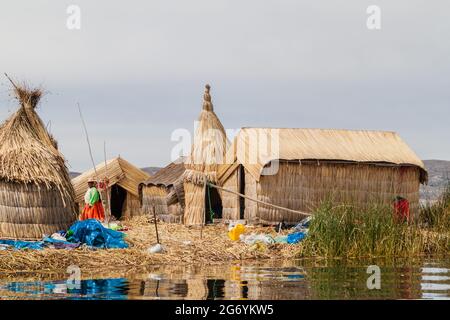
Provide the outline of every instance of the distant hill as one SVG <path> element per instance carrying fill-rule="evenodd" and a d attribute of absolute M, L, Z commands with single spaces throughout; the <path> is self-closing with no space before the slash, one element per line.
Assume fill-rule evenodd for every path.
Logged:
<path fill-rule="evenodd" d="M 159 167 L 145 167 L 140 169 L 151 175 L 153 175 L 162 168 Z"/>
<path fill-rule="evenodd" d="M 428 200 L 437 200 L 442 193 L 449 184 L 450 180 L 450 161 L 440 160 L 425 160 L 424 162 L 429 175 L 429 180 L 428 185 L 421 187 L 420 198 L 425 201 Z"/>
<path fill-rule="evenodd" d="M 73 179 L 81 174 L 82 173 L 76 172 L 69 172 L 69 175 L 70 179 Z"/>

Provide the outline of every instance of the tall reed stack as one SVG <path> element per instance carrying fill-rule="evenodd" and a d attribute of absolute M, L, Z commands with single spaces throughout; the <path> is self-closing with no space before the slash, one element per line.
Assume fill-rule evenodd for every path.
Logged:
<path fill-rule="evenodd" d="M 71 184 L 64 157 L 58 150 L 57 142 L 47 130 L 35 110 L 43 93 L 40 89 L 31 89 L 24 85 L 14 85 L 14 95 L 19 103 L 19 109 L 0 126 L 0 238 L 25 239 L 40 239 L 45 234 L 50 234 L 68 228 L 76 219 L 73 188 Z"/>

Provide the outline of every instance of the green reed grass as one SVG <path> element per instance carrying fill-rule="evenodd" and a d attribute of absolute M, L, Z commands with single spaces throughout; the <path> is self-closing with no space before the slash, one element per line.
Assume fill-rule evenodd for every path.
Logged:
<path fill-rule="evenodd" d="M 303 242 L 300 247 L 299 256 L 339 257 L 396 256 L 401 257 L 437 253 L 447 253 L 450 245 L 448 228 L 445 232 L 438 233 L 433 230 L 420 227 L 418 223 L 400 223 L 394 220 L 392 207 L 379 206 L 375 205 L 367 209 L 361 209 L 348 205 L 334 206 L 330 201 L 322 205 L 315 213 L 310 225 L 308 237 Z"/>
<path fill-rule="evenodd" d="M 428 203 L 422 206 L 420 212 L 419 219 L 419 223 L 424 227 L 433 229 L 437 231 L 444 232 L 450 230 L 450 185 L 449 183 L 445 191 L 438 201 L 432 204 Z"/>

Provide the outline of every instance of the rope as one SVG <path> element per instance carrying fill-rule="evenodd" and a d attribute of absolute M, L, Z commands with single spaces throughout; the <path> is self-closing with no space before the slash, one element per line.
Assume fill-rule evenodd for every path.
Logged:
<path fill-rule="evenodd" d="M 300 211 L 287 208 L 279 206 L 266 202 L 256 199 L 250 197 L 245 195 L 238 192 L 233 191 L 216 185 L 208 182 L 207 184 L 211 187 L 231 193 L 252 201 L 277 209 L 295 213 L 300 214 L 306 216 L 310 216 L 313 214 Z"/>
<path fill-rule="evenodd" d="M 215 213 L 214 212 L 212 209 L 211 200 L 210 192 L 210 188 L 207 188 L 208 196 L 210 218 L 211 221 L 213 221 Z"/>

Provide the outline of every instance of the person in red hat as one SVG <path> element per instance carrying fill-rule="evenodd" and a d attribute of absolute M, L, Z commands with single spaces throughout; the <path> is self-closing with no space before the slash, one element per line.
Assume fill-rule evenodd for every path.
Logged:
<path fill-rule="evenodd" d="M 101 199 L 100 194 L 97 188 L 97 183 L 95 179 L 92 178 L 88 180 L 88 189 L 86 193 L 84 198 L 85 204 L 83 211 L 80 217 L 80 220 L 92 219 L 96 219 L 102 222 L 105 218 L 105 214 Z"/>

